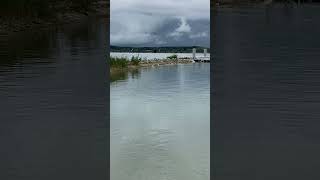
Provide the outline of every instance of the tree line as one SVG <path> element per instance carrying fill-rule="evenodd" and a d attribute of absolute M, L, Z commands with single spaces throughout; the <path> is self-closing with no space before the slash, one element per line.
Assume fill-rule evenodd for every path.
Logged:
<path fill-rule="evenodd" d="M 142 52 L 159 53 L 192 53 L 192 49 L 195 48 L 197 52 L 201 52 L 202 53 L 204 48 L 206 48 L 210 53 L 210 48 L 197 46 L 193 46 L 177 47 L 128 47 L 114 46 L 110 46 L 111 53 L 112 52 L 134 52 L 134 53 L 138 52 Z"/>

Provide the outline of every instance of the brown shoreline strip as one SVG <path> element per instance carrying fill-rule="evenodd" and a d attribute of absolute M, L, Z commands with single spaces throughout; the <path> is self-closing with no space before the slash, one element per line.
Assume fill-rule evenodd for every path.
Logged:
<path fill-rule="evenodd" d="M 181 59 L 175 60 L 169 59 L 165 59 L 163 60 L 144 60 L 140 62 L 139 63 L 138 65 L 134 65 L 130 64 L 126 67 L 121 68 L 119 67 L 110 67 L 110 71 L 111 73 L 121 71 L 127 70 L 131 70 L 136 69 L 142 67 L 151 67 L 165 65 L 185 64 L 193 63 L 193 60 L 191 59 Z"/>

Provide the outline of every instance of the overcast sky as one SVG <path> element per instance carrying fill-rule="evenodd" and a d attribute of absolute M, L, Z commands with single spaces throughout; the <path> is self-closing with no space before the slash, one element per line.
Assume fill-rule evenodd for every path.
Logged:
<path fill-rule="evenodd" d="M 110 25 L 110 34 L 111 45 L 128 46 L 191 46 L 195 45 L 206 46 L 210 47 L 210 0 L 140 0 L 111 0 L 110 5 L 111 16 Z"/>

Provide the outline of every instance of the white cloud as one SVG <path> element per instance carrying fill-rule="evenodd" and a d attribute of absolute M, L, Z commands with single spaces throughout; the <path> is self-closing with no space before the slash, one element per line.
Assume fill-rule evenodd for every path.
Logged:
<path fill-rule="evenodd" d="M 180 19 L 180 25 L 174 32 L 170 33 L 170 36 L 179 37 L 184 34 L 190 33 L 192 28 L 188 23 L 188 20 L 209 20 L 210 16 L 210 0 L 165 0 L 157 1 L 135 0 L 110 0 L 110 11 L 111 15 L 110 20 L 111 35 L 110 39 L 112 44 L 134 44 L 149 43 L 164 44 L 164 40 L 159 40 L 158 33 L 159 29 L 163 26 L 166 21 L 174 19 Z"/>
<path fill-rule="evenodd" d="M 189 24 L 188 24 L 186 19 L 183 17 L 181 17 L 180 20 L 180 26 L 176 29 L 174 29 L 176 30 L 168 35 L 168 36 L 175 37 L 177 39 L 183 35 L 184 34 L 189 33 L 191 32 L 191 28 Z"/>
<path fill-rule="evenodd" d="M 176 32 L 184 33 L 188 33 L 191 32 L 191 28 L 189 24 L 187 23 L 186 19 L 182 17 L 181 19 L 180 17 L 181 22 L 180 26 L 176 29 Z"/>

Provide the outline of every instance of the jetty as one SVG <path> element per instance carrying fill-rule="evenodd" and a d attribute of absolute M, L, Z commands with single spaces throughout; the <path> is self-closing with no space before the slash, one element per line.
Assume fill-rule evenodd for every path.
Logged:
<path fill-rule="evenodd" d="M 192 51 L 193 55 L 193 58 L 192 58 L 194 62 L 206 63 L 210 63 L 210 57 L 207 56 L 207 49 L 204 49 L 204 51 L 203 56 L 197 57 L 196 56 L 196 50 L 194 47 Z"/>

